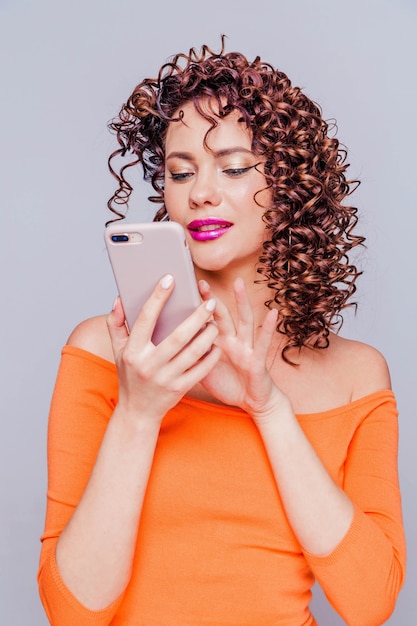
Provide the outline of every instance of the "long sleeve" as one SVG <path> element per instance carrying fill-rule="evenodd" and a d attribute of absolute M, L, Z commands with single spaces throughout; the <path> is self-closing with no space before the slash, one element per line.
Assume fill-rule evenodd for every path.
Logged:
<path fill-rule="evenodd" d="M 316 624 L 308 608 L 314 574 L 331 602 L 350 626 L 380 626 L 391 612 L 404 577 L 405 549 L 397 471 L 397 415 L 394 395 L 386 390 L 325 413 L 298 416 L 301 426 L 335 481 L 343 488 L 355 504 L 355 517 L 347 534 L 334 551 L 323 559 L 302 552 L 285 515 L 266 452 L 253 420 L 241 410 L 186 397 L 164 418 L 140 522 L 137 547 L 131 580 L 123 596 L 103 611 L 91 611 L 78 602 L 61 579 L 55 560 L 55 544 L 81 498 L 117 399 L 117 378 L 115 365 L 77 348 L 65 347 L 51 404 L 48 438 L 48 464 L 49 474 L 46 518 L 38 579 L 42 602 L 52 626 L 125 626 L 218 624 L 246 626 L 261 625 Z"/>
<path fill-rule="evenodd" d="M 393 610 L 398 593 L 404 580 L 406 554 L 401 509 L 401 502 L 397 470 L 398 425 L 396 405 L 392 392 L 384 391 L 372 395 L 357 404 L 358 423 L 348 446 L 341 485 L 355 505 L 354 519 L 346 536 L 330 555 L 322 557 L 305 554 L 306 559 L 332 605 L 350 626 L 378 626 L 386 621 Z"/>
<path fill-rule="evenodd" d="M 116 402 L 117 392 L 117 380 L 115 366 L 86 352 L 84 359 L 82 350 L 64 347 L 51 404 L 48 433 L 48 476 L 47 509 L 38 577 L 40 596 L 49 620 L 53 626 L 104 626 L 110 624 L 122 598 L 102 611 L 91 611 L 80 604 L 63 582 L 55 562 L 55 550 L 57 541 L 78 503 L 90 475 L 103 436 Z"/>

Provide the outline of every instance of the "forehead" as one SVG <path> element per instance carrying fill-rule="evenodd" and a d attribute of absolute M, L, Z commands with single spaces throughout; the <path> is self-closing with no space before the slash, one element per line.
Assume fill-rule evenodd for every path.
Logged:
<path fill-rule="evenodd" d="M 192 102 L 188 102 L 181 107 L 177 112 L 177 114 L 181 113 L 182 119 L 179 121 L 174 121 L 169 123 L 165 141 L 167 149 L 178 148 L 182 146 L 185 142 L 191 146 L 196 145 L 202 146 L 206 137 L 207 148 L 217 150 L 221 147 L 227 147 L 228 144 L 235 146 L 241 146 L 247 149 L 251 149 L 252 137 L 251 131 L 241 119 L 240 111 L 234 110 L 224 118 L 217 117 L 218 111 L 217 105 L 211 106 L 207 103 L 207 112 L 210 117 L 214 118 L 217 125 L 212 129 L 212 123 L 199 113 Z"/>

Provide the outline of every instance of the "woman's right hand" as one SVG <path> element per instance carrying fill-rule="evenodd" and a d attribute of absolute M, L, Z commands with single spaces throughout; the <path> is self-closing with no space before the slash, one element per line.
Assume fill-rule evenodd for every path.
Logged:
<path fill-rule="evenodd" d="M 151 339 L 159 315 L 175 287 L 173 277 L 168 275 L 161 280 L 141 310 L 129 335 L 126 327 L 123 309 L 119 298 L 116 299 L 112 312 L 106 317 L 119 379 L 119 394 L 118 407 L 137 417 L 161 421 L 166 413 L 198 382 L 208 374 L 220 358 L 220 349 L 213 344 L 218 332 L 216 325 L 210 322 L 216 305 L 214 298 L 204 302 L 164 340 L 158 345 L 153 344 Z"/>

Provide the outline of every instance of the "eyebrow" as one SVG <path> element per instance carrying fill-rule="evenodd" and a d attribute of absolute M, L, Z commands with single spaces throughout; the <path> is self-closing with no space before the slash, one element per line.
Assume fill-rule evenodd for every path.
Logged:
<path fill-rule="evenodd" d="M 237 146 L 224 149 L 217 151 L 211 151 L 215 158 L 220 158 L 231 154 L 240 153 L 245 153 L 253 155 L 253 151 L 243 147 Z M 177 158 L 189 161 L 192 161 L 194 157 L 191 153 L 185 152 L 175 151 L 166 156 L 166 160 L 173 158 Z"/>

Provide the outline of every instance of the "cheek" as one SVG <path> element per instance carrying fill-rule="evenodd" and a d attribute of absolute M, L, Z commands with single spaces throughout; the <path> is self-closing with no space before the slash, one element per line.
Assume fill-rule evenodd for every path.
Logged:
<path fill-rule="evenodd" d="M 178 211 L 179 207 L 184 203 L 179 200 L 182 198 L 181 190 L 181 186 L 175 186 L 167 184 L 164 191 L 164 201 L 166 209 L 171 218 Z"/>
<path fill-rule="evenodd" d="M 265 210 L 271 207 L 273 203 L 272 200 L 272 191 L 269 189 L 263 189 L 257 194 L 256 199 L 257 202 L 263 210 Z"/>
<path fill-rule="evenodd" d="M 270 190 L 263 187 L 258 183 L 254 184 L 253 181 L 241 184 L 234 189 L 232 195 L 233 203 L 241 207 L 247 206 L 250 210 L 256 209 L 258 211 L 262 211 L 271 206 L 272 195 Z"/>
<path fill-rule="evenodd" d="M 256 191 L 260 188 L 253 184 L 253 182 L 242 179 L 238 181 L 233 181 L 233 184 L 229 184 L 223 185 L 222 190 L 224 197 L 230 205 L 236 209 L 243 209 L 244 207 L 251 208 L 255 203 L 254 199 Z"/>
<path fill-rule="evenodd" d="M 270 188 L 266 188 L 266 182 L 263 178 L 260 184 L 252 189 L 252 195 L 256 200 L 257 205 L 264 210 L 269 209 L 272 205 L 272 191 Z"/>

